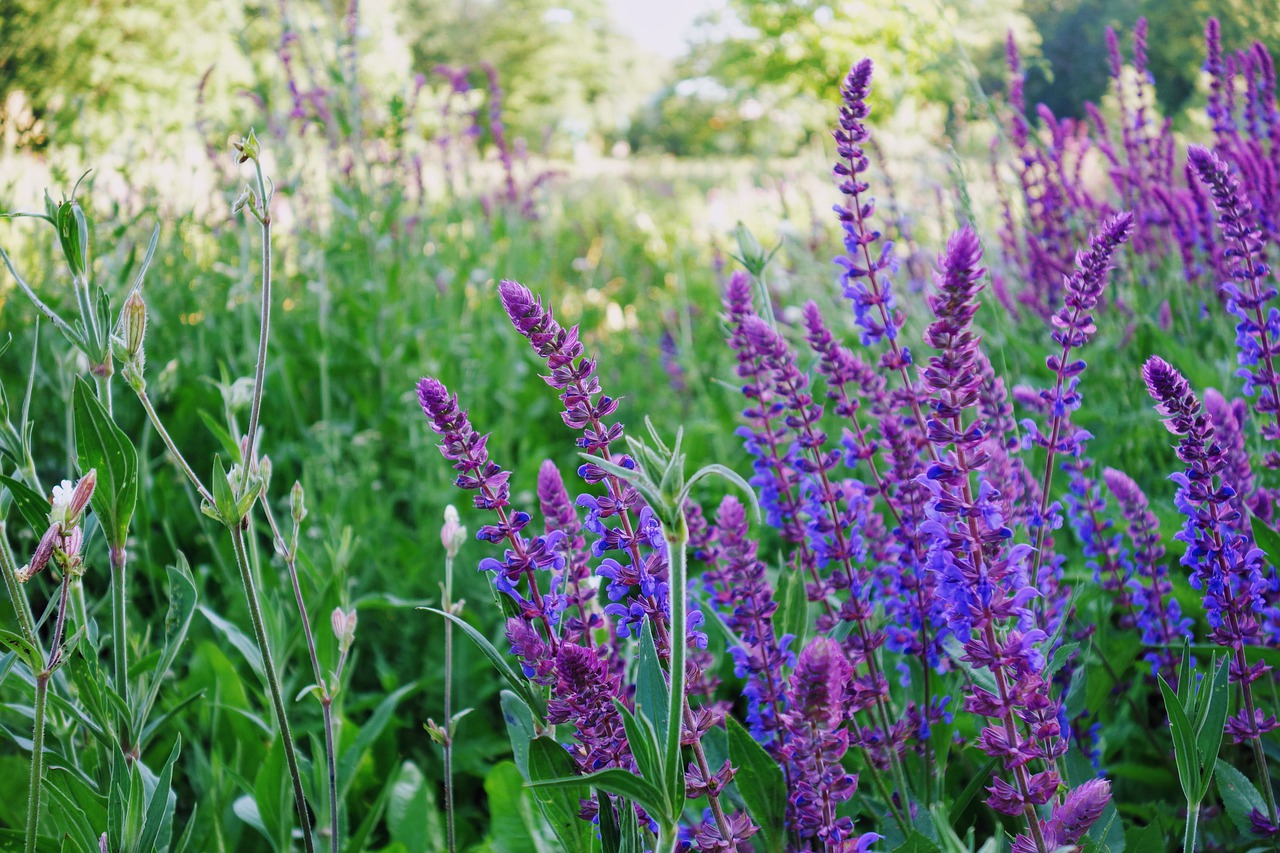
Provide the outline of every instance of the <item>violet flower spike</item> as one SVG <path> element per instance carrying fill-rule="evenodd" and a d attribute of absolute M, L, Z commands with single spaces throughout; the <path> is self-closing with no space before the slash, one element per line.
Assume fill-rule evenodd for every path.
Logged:
<path fill-rule="evenodd" d="M 1231 651 L 1230 680 L 1241 687 L 1242 709 L 1227 721 L 1226 731 L 1236 743 L 1249 742 L 1262 776 L 1271 823 L 1280 821 L 1267 777 L 1267 763 L 1261 736 L 1279 727 L 1275 715 L 1267 716 L 1255 703 L 1252 685 L 1271 669 L 1261 660 L 1249 666 L 1245 648 L 1260 641 L 1259 615 L 1264 611 L 1262 565 L 1265 555 L 1231 527 L 1236 512 L 1230 504 L 1235 492 L 1221 480 L 1227 462 L 1207 415 L 1186 379 L 1165 360 L 1153 355 L 1143 366 L 1143 378 L 1168 431 L 1179 437 L 1177 456 L 1186 466 L 1184 471 L 1170 476 L 1179 486 L 1175 500 L 1188 522 L 1178 537 L 1188 545 L 1181 563 L 1192 570 L 1192 587 L 1202 590 L 1212 640 Z"/>
<path fill-rule="evenodd" d="M 460 489 L 477 491 L 474 501 L 476 508 L 493 511 L 498 517 L 498 523 L 484 525 L 477 533 L 477 539 L 497 544 L 505 541 L 510 545 L 501 561 L 489 557 L 481 561 L 480 570 L 494 572 L 495 586 L 518 603 L 523 619 L 540 619 L 553 650 L 557 642 L 552 626 L 557 619 L 556 596 L 541 596 L 535 574 L 538 569 L 557 571 L 563 568 L 563 558 L 556 549 L 561 533 L 528 539 L 521 534 L 531 519 L 527 512 L 509 510 L 509 473 L 490 460 L 486 446 L 488 437 L 473 430 L 466 412 L 459 409 L 457 397 L 435 378 L 425 376 L 417 385 L 418 399 L 432 430 L 441 436 L 440 450 L 460 473 L 454 482 Z M 523 577 L 528 579 L 529 594 L 527 599 L 515 585 Z"/>

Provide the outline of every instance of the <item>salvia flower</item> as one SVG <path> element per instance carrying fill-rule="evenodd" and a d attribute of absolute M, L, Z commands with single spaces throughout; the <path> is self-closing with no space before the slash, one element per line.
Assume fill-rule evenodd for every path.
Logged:
<path fill-rule="evenodd" d="M 451 395 L 443 384 L 431 377 L 424 377 L 417 385 L 418 399 L 432 430 L 441 436 L 440 450 L 460 473 L 454 482 L 460 489 L 478 491 L 474 499 L 477 508 L 493 511 L 498 517 L 497 523 L 483 525 L 477 533 L 477 540 L 510 544 L 501 561 L 488 557 L 481 561 L 479 569 L 494 572 L 496 587 L 516 601 L 525 619 L 540 619 L 551 637 L 551 626 L 558 620 L 557 597 L 541 595 L 535 575 L 536 570 L 558 571 L 563 568 L 563 558 L 556 547 L 562 534 L 553 533 L 543 537 L 527 538 L 521 533 L 531 520 L 527 512 L 510 510 L 509 473 L 489 459 L 486 436 L 475 432 L 466 413 L 459 408 L 456 395 Z M 520 591 L 517 585 L 522 578 L 528 579 L 527 594 Z"/>
<path fill-rule="evenodd" d="M 1280 378 L 1275 363 L 1280 354 L 1280 310 L 1268 304 L 1278 292 L 1272 281 L 1264 244 L 1251 203 L 1226 163 L 1214 153 L 1203 147 L 1193 145 L 1188 148 L 1188 161 L 1209 191 L 1218 214 L 1218 224 L 1226 243 L 1230 280 L 1223 282 L 1220 288 L 1227 310 L 1238 318 L 1236 343 L 1239 351 L 1240 376 L 1245 380 L 1245 394 L 1257 393 L 1255 408 L 1262 419 L 1261 434 L 1270 442 L 1280 441 Z M 1268 468 L 1280 468 L 1280 453 L 1272 448 L 1264 458 Z"/>
<path fill-rule="evenodd" d="M 1228 721 L 1227 730 L 1236 742 L 1254 739 L 1278 727 L 1275 716 L 1265 717 L 1253 708 L 1251 684 L 1264 676 L 1271 668 L 1261 661 L 1248 665 L 1244 647 L 1260 642 L 1260 616 L 1265 609 L 1263 567 L 1264 556 L 1238 529 L 1237 510 L 1231 505 L 1236 492 L 1222 480 L 1227 464 L 1222 446 L 1216 438 L 1213 426 L 1186 379 L 1165 360 L 1155 355 L 1143 365 L 1143 377 L 1168 430 L 1179 438 L 1176 454 L 1186 466 L 1184 471 L 1170 476 L 1179 487 L 1174 501 L 1188 520 L 1185 529 L 1176 537 L 1188 545 L 1182 563 L 1192 571 L 1192 585 L 1202 591 L 1210 628 L 1210 640 L 1232 651 L 1231 680 L 1241 685 L 1246 707 Z"/>

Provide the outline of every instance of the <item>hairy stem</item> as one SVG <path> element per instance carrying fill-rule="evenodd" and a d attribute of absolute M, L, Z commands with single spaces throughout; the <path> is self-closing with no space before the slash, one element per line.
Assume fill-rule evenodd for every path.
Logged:
<path fill-rule="evenodd" d="M 43 776 L 43 760 L 45 719 L 50 672 L 44 671 L 36 676 L 32 753 L 26 834 L 26 853 L 37 853 L 37 833 L 39 817 Z"/>
<path fill-rule="evenodd" d="M 248 429 L 246 435 L 246 458 L 243 463 L 240 487 L 242 493 L 247 487 L 259 421 L 265 376 L 270 324 L 272 275 L 271 226 L 270 204 L 260 163 L 255 158 L 254 163 L 258 188 L 262 206 L 259 218 L 262 234 L 261 277 L 262 287 L 260 313 L 260 327 L 254 385 Z"/>
<path fill-rule="evenodd" d="M 444 740 L 443 745 L 447 845 L 449 853 L 455 853 L 456 849 L 454 806 L 452 741 L 453 734 L 452 715 L 452 678 L 453 652 L 452 619 L 445 619 L 445 660 L 443 710 Z M 452 613 L 452 590 L 453 558 L 446 553 L 443 610 Z"/>
<path fill-rule="evenodd" d="M 178 466 L 195 488 L 203 500 L 210 505 L 215 505 L 211 494 L 204 486 L 197 475 L 186 460 L 163 425 L 153 404 L 146 392 L 144 386 L 137 386 L 135 391 L 153 427 Z"/>
<path fill-rule="evenodd" d="M 18 567 L 7 540 L 6 523 L 0 518 L 0 571 L 3 575 L 6 588 L 12 602 L 23 639 L 33 645 L 43 656 L 43 650 L 36 631 L 34 617 L 24 590 L 17 578 Z"/>
<path fill-rule="evenodd" d="M 112 546 L 109 550 L 111 581 L 112 640 L 114 685 L 127 704 L 129 691 L 128 678 L 127 624 L 126 601 L 126 568 L 127 556 L 124 549 Z"/>

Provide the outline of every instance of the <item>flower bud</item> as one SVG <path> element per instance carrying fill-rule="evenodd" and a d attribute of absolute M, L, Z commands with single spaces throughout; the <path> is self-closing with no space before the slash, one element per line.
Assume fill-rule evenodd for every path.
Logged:
<path fill-rule="evenodd" d="M 142 352 L 147 320 L 147 311 L 145 303 L 139 291 L 133 291 L 124 304 L 122 311 L 121 336 L 124 342 L 125 350 L 132 359 Z"/>
<path fill-rule="evenodd" d="M 299 480 L 294 483 L 290 495 L 290 503 L 291 515 L 295 525 L 300 523 L 306 517 L 307 513 L 304 500 L 304 490 Z"/>
<path fill-rule="evenodd" d="M 30 562 L 17 572 L 17 580 L 24 583 L 47 566 L 61 537 L 61 526 L 57 523 L 52 523 L 40 540 Z"/>
<path fill-rule="evenodd" d="M 256 161 L 260 154 L 260 145 L 253 130 L 251 128 L 248 134 L 240 140 L 232 143 L 232 146 L 236 153 L 236 160 L 239 165 L 252 160 Z"/>
<path fill-rule="evenodd" d="M 257 468 L 257 472 L 262 482 L 264 492 L 268 489 L 273 469 L 273 465 L 269 456 L 265 455 L 258 460 Z"/>
<path fill-rule="evenodd" d="M 355 609 L 345 612 L 340 607 L 336 607 L 331 614 L 331 621 L 333 632 L 339 643 L 340 652 L 345 654 L 353 644 L 357 621 L 357 613 Z"/>
<path fill-rule="evenodd" d="M 451 559 L 456 557 L 459 552 L 467 534 L 467 529 L 461 525 L 457 509 L 452 505 L 447 505 L 444 512 L 444 522 L 440 530 L 441 540 L 447 556 Z"/>
<path fill-rule="evenodd" d="M 67 511 L 68 524 L 75 525 L 89 502 L 95 488 L 97 478 L 96 469 L 91 469 L 78 482 L 71 496 Z"/>

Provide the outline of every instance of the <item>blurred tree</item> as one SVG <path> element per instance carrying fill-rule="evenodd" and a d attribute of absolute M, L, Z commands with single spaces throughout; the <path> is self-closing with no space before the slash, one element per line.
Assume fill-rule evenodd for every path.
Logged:
<path fill-rule="evenodd" d="M 789 94 L 829 100 L 839 97 L 836 84 L 856 59 L 868 55 L 878 64 L 873 99 L 876 109 L 887 110 L 906 100 L 943 107 L 949 125 L 958 111 L 964 111 L 985 68 L 998 66 L 1004 34 L 1009 28 L 1025 36 L 1030 26 L 1019 10 L 1019 0 L 825 0 L 730 0 L 729 8 L 741 26 L 727 25 L 731 35 L 712 48 L 704 70 L 734 86 L 768 86 Z"/>
<path fill-rule="evenodd" d="M 1126 60 L 1132 59 L 1130 32 L 1138 16 L 1146 16 L 1149 24 L 1148 48 L 1149 68 L 1157 84 L 1157 94 L 1163 111 L 1170 115 L 1186 107 L 1195 91 L 1204 56 L 1203 30 L 1207 18 L 1217 17 L 1222 25 L 1224 51 L 1240 49 L 1257 39 L 1265 42 L 1274 55 L 1280 53 L 1280 22 L 1276 4 L 1245 0 L 1026 0 L 1024 10 L 1040 34 L 1042 63 L 1030 62 L 1026 91 L 1029 110 L 1042 101 L 1058 115 L 1082 115 L 1085 101 L 1099 102 L 1108 85 L 1105 27 L 1112 26 L 1120 33 Z"/>
<path fill-rule="evenodd" d="M 664 64 L 642 54 L 631 40 L 615 31 L 603 0 L 407 0 L 415 69 L 430 74 L 438 64 L 474 66 L 484 60 L 497 67 L 505 96 L 506 117 L 516 132 L 536 140 L 553 129 L 576 140 L 621 127 L 649 93 L 660 87 Z M 483 76 L 477 74 L 472 81 L 480 85 Z"/>
<path fill-rule="evenodd" d="M 12 144 L 40 148 L 61 137 L 84 137 L 88 128 L 78 123 L 73 132 L 69 118 L 89 114 L 114 119 L 124 113 L 132 125 L 187 121 L 187 111 L 174 111 L 175 106 L 191 100 L 201 73 L 220 55 L 235 48 L 230 33 L 243 16 L 243 7 L 225 0 L 45 0 L 0 0 L 0 134 Z"/>

